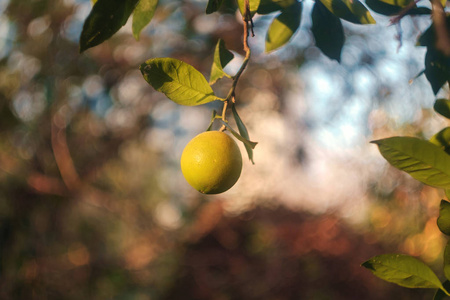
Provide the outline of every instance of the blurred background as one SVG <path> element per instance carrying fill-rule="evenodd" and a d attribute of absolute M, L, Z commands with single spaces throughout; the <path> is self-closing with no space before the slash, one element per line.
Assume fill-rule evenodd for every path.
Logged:
<path fill-rule="evenodd" d="M 263 52 L 265 33 L 274 15 L 255 16 L 255 37 L 250 39 L 253 57 L 237 88 L 237 108 L 249 131 L 251 140 L 259 142 L 254 151 L 255 166 L 247 158 L 243 147 L 244 165 L 240 180 L 229 192 L 214 196 L 201 195 L 186 183 L 179 168 L 180 153 L 190 139 L 207 128 L 213 110 L 222 110 L 219 102 L 191 108 L 178 106 L 148 86 L 137 67 L 151 57 L 175 57 L 193 65 L 208 77 L 217 38 L 221 38 L 236 57 L 225 70 L 234 75 L 242 60 L 242 21 L 232 8 L 205 16 L 206 1 L 161 1 L 154 18 L 136 42 L 132 36 L 130 22 L 108 41 L 79 55 L 78 41 L 84 21 L 93 6 L 89 0 L 0 0 L 0 299 L 378 299 L 431 299 L 434 290 L 407 290 L 379 280 L 359 265 L 374 255 L 397 252 L 413 255 L 428 263 L 443 280 L 442 251 L 446 243 L 436 224 L 442 191 L 425 186 L 389 166 L 370 140 L 397 135 L 430 137 L 447 123 L 431 110 L 435 97 L 424 76 L 413 79 L 424 67 L 425 49 L 415 46 L 417 37 L 430 25 L 429 17 L 405 17 L 400 24 L 389 26 L 389 18 L 373 13 L 377 25 L 357 26 L 344 21 L 346 39 L 340 64 L 325 57 L 314 45 L 309 14 L 313 1 L 305 0 L 301 27 L 287 47 L 269 54 Z M 231 82 L 224 78 L 212 87 L 218 96 L 226 95 Z"/>

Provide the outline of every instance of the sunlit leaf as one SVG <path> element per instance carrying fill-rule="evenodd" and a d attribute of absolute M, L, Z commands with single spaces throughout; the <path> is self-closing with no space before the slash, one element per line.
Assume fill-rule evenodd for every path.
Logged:
<path fill-rule="evenodd" d="M 249 0 L 249 6 L 251 15 L 253 16 L 256 12 L 257 11 L 260 4 L 260 0 Z M 239 0 L 237 1 L 238 3 L 239 9 L 242 15 L 244 15 L 245 9 L 245 0 Z"/>
<path fill-rule="evenodd" d="M 393 166 L 408 173 L 414 178 L 428 185 L 444 188 L 450 188 L 450 156 L 437 146 L 428 141 L 412 137 L 393 137 L 385 139 L 379 140 L 372 142 L 378 145 L 380 151 L 384 158 Z"/>
<path fill-rule="evenodd" d="M 442 149 L 448 154 L 450 154 L 450 127 L 446 127 L 431 137 L 429 141 Z"/>
<path fill-rule="evenodd" d="M 212 65 L 209 83 L 213 84 L 225 76 L 231 78 L 231 76 L 225 73 L 223 69 L 234 57 L 233 53 L 228 50 L 225 48 L 225 44 L 223 40 L 219 39 L 216 46 L 214 56 L 214 60 Z"/>
<path fill-rule="evenodd" d="M 206 14 L 210 14 L 214 12 L 218 11 L 221 6 L 223 2 L 223 0 L 208 0 L 207 6 L 206 9 Z"/>
<path fill-rule="evenodd" d="M 233 135 L 234 136 L 239 140 L 252 149 L 256 148 L 257 142 L 253 142 L 247 139 L 242 136 L 237 132 L 227 123 L 223 121 L 222 122 L 222 123 Z"/>
<path fill-rule="evenodd" d="M 250 138 L 246 127 L 242 120 L 238 114 L 234 104 L 232 106 L 232 110 L 234 118 L 236 122 L 240 135 L 244 138 L 248 140 L 250 140 Z M 253 164 L 254 164 L 253 157 L 253 152 L 252 148 L 248 145 L 244 143 L 249 159 L 252 163 Z"/>
<path fill-rule="evenodd" d="M 139 67 L 145 79 L 152 87 L 166 95 L 171 100 L 178 104 L 192 106 L 207 103 L 218 99 L 213 92 L 205 77 L 191 65 L 176 59 L 170 58 L 157 58 L 148 60 Z"/>
<path fill-rule="evenodd" d="M 383 255 L 375 256 L 361 265 L 368 269 L 374 274 L 374 275 L 386 281 L 397 284 L 404 287 L 413 288 L 443 288 L 442 284 L 433 271 L 425 264 L 421 261 L 411 256 L 400 254 L 385 254 Z"/>
<path fill-rule="evenodd" d="M 80 53 L 103 42 L 108 39 L 118 31 L 127 21 L 139 0 L 98 0 L 93 7 L 90 13 L 84 23 L 80 39 Z"/>
<path fill-rule="evenodd" d="M 439 212 L 439 216 L 437 220 L 437 224 L 441 232 L 447 235 L 450 235 L 450 205 L 449 201 L 441 200 Z M 447 261 L 450 263 L 450 260 Z"/>
<path fill-rule="evenodd" d="M 345 40 L 343 28 L 340 19 L 330 12 L 320 1 L 316 1 L 313 8 L 311 16 L 312 20 L 312 25 L 311 30 L 315 40 L 316 46 L 327 56 L 340 62 L 342 48 Z"/>
<path fill-rule="evenodd" d="M 135 9 L 133 13 L 132 27 L 132 31 L 134 36 L 137 41 L 143 28 L 149 24 L 153 17 L 159 0 L 139 0 L 139 2 Z"/>
<path fill-rule="evenodd" d="M 266 35 L 265 47 L 265 51 L 268 52 L 272 51 L 281 47 L 287 43 L 298 29 L 300 25 L 302 8 L 302 4 L 295 2 L 295 4 L 285 9 L 274 19 L 270 25 Z"/>
<path fill-rule="evenodd" d="M 358 24 L 374 24 L 376 23 L 370 13 L 364 5 L 360 1 L 356 0 L 320 0 L 325 6 L 328 10 L 338 17 L 353 23 Z"/>
<path fill-rule="evenodd" d="M 295 0 L 261 0 L 261 1 L 257 10 L 258 15 L 259 14 L 267 14 L 275 12 L 283 9 L 288 7 L 292 5 L 297 1 Z"/>
<path fill-rule="evenodd" d="M 434 105 L 433 107 L 436 112 L 449 119 L 450 119 L 450 100 L 442 98 L 436 100 Z"/>
<path fill-rule="evenodd" d="M 448 299 L 449 297 L 443 290 L 439 289 L 438 289 L 435 294 L 433 300 L 439 300 Z M 443 286 L 448 292 L 450 289 L 450 281 L 447 280 L 443 282 Z"/>

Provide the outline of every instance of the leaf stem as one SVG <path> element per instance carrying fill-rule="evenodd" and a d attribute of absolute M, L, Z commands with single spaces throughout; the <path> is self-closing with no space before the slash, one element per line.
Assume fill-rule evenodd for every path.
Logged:
<path fill-rule="evenodd" d="M 445 288 L 441 288 L 442 291 L 448 296 L 450 296 L 450 294 Z"/>

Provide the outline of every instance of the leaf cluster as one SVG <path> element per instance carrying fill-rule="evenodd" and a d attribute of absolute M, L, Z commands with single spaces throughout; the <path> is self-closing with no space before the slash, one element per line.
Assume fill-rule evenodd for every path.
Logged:
<path fill-rule="evenodd" d="M 345 43 L 345 38 L 343 22 L 349 22 L 360 25 L 368 25 L 377 23 L 369 10 L 392 18 L 392 23 L 397 23 L 404 17 L 410 15 L 431 15 L 435 14 L 430 8 L 417 5 L 421 1 L 405 0 L 367 0 L 363 3 L 358 0 L 316 0 L 310 13 L 312 22 L 310 29 L 316 46 L 329 58 L 340 62 L 342 50 Z M 132 29 L 134 37 L 138 40 L 142 30 L 150 23 L 158 6 L 158 0 L 97 0 L 84 24 L 80 39 L 80 53 L 105 41 L 115 34 L 127 21 L 129 17 L 133 14 Z M 238 9 L 246 19 L 255 15 L 274 15 L 266 33 L 265 42 L 265 51 L 269 52 L 279 49 L 284 46 L 291 40 L 302 24 L 303 2 L 296 0 L 248 0 L 249 6 L 249 16 L 244 16 L 245 0 L 236 0 Z M 427 47 L 427 52 L 425 58 L 425 69 L 419 74 L 425 74 L 435 94 L 450 80 L 450 48 L 444 50 L 439 45 L 442 39 L 436 32 L 450 33 L 450 16 L 447 15 L 445 24 L 440 24 L 436 18 L 430 26 L 418 40 L 418 45 Z M 208 0 L 205 10 L 206 15 L 217 12 L 225 5 L 230 6 L 230 1 L 216 0 Z M 446 4 L 447 0 L 433 0 L 440 4 L 441 14 L 444 14 L 442 9 Z M 215 74 L 212 78 L 212 83 L 216 81 Z M 235 7 L 227 7 L 228 11 Z M 226 60 L 226 56 L 222 55 L 222 59 Z"/>
<path fill-rule="evenodd" d="M 427 140 L 411 137 L 393 137 L 375 141 L 383 157 L 393 166 L 407 173 L 424 184 L 444 189 L 448 197 L 450 193 L 450 127 L 446 127 Z M 375 275 L 384 280 L 409 288 L 433 288 L 438 289 L 433 299 L 442 299 L 450 295 L 450 240 L 444 249 L 444 273 L 447 280 L 443 284 L 431 269 L 421 261 L 411 256 L 400 254 L 387 254 L 375 256 L 361 265 L 370 270 Z M 450 236 L 450 202 L 442 200 L 440 204 L 439 216 L 437 220 L 437 226 L 443 234 Z M 435 111 L 445 117 L 450 119 L 450 100 L 444 99 L 437 99 L 434 106 Z"/>

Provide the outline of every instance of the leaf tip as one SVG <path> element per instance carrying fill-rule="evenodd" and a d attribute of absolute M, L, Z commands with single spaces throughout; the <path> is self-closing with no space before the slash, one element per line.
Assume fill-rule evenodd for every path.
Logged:
<path fill-rule="evenodd" d="M 363 267 L 370 270 L 375 270 L 371 262 L 369 261 L 371 260 L 369 260 L 364 262 L 360 265 Z"/>

